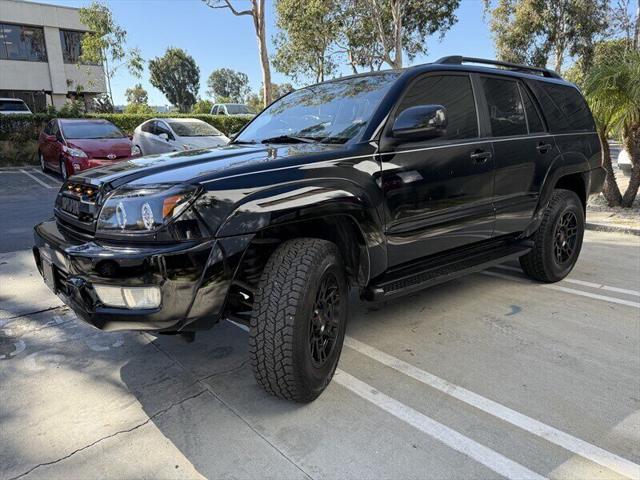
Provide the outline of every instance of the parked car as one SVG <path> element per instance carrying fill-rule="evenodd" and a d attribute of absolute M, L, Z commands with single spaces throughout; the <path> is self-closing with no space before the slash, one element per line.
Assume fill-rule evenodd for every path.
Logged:
<path fill-rule="evenodd" d="M 125 160 L 139 156 L 141 151 L 132 144 L 131 140 L 109 121 L 101 119 L 53 119 L 46 126 L 40 134 L 38 142 L 38 154 L 41 167 L 43 171 L 50 170 L 60 173 L 63 179 L 84 170 L 96 167 L 110 165 Z"/>
<path fill-rule="evenodd" d="M 214 104 L 211 110 L 211 115 L 254 115 L 247 105 L 241 104 L 227 103 L 225 104 Z"/>
<path fill-rule="evenodd" d="M 0 98 L 0 115 L 23 114 L 31 114 L 32 112 L 23 100 L 14 98 Z"/>
<path fill-rule="evenodd" d="M 518 259 L 525 274 L 541 282 L 558 282 L 574 268 L 582 246 L 587 198 L 602 189 L 605 173 L 601 163 L 601 147 L 591 113 L 579 90 L 550 70 L 480 59 L 447 57 L 431 64 L 345 77 L 300 89 L 274 102 L 247 125 L 227 147 L 149 157 L 81 173 L 63 185 L 55 204 L 55 219 L 35 226 L 35 260 L 46 282 L 83 320 L 103 330 L 144 330 L 176 334 L 210 328 L 223 318 L 249 325 L 249 354 L 257 382 L 273 395 L 301 402 L 313 401 L 330 382 L 340 355 L 348 317 L 349 289 L 357 289 L 365 301 L 383 301 L 506 261 Z"/>
<path fill-rule="evenodd" d="M 155 118 L 147 121 L 135 128 L 132 142 L 139 148 L 143 155 L 158 154 L 176 151 L 215 147 L 227 144 L 230 140 L 224 134 L 204 121 L 196 119 L 174 118 Z"/>
<path fill-rule="evenodd" d="M 619 153 L 617 158 L 617 162 L 618 168 L 626 174 L 630 174 L 632 170 L 632 160 L 631 156 L 627 150 L 621 149 Z"/>

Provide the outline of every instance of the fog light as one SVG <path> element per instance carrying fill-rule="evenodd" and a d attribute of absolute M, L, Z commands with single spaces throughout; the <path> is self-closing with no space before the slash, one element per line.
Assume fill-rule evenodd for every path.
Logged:
<path fill-rule="evenodd" d="M 161 302 L 161 293 L 159 287 L 124 287 L 101 285 L 93 285 L 94 289 L 101 302 L 106 306 L 134 309 L 149 309 L 159 307 Z"/>

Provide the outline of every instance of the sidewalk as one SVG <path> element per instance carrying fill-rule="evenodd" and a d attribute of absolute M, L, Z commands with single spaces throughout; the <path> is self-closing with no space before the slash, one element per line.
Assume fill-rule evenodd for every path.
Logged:
<path fill-rule="evenodd" d="M 636 235 L 640 235 L 640 202 L 637 198 L 632 209 L 625 209 L 618 207 L 608 207 L 603 199 L 600 195 L 599 197 L 587 205 L 586 218 L 586 228 L 592 230 L 626 233 Z"/>

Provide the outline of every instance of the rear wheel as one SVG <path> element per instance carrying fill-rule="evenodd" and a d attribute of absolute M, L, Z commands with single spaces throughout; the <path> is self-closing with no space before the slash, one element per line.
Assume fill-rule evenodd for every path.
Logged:
<path fill-rule="evenodd" d="M 268 392 L 281 398 L 302 402 L 310 402 L 319 396 L 329 383 L 336 369 L 343 343 L 347 318 L 348 290 L 343 261 L 335 244 L 320 239 L 295 239 L 283 243 L 272 255 L 264 269 L 255 298 L 250 328 L 250 356 L 256 380 Z"/>
<path fill-rule="evenodd" d="M 582 204 L 579 198 L 573 191 L 559 189 L 554 191 L 551 200 L 544 213 L 542 222 L 534 236 L 534 247 L 528 254 L 520 258 L 520 263 L 523 270 L 527 275 L 537 280 L 545 282 L 556 282 L 567 276 L 573 268 L 578 258 L 582 246 L 584 231 L 584 212 Z"/>

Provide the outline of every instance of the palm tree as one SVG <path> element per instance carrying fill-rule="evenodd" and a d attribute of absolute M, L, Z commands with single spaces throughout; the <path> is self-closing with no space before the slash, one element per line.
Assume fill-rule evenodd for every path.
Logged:
<path fill-rule="evenodd" d="M 640 183 L 640 80 L 640 50 L 629 48 L 618 54 L 607 58 L 602 62 L 593 66 L 587 74 L 585 81 L 585 95 L 595 117 L 599 134 L 603 145 L 603 163 L 608 175 L 607 181 L 603 192 L 610 206 L 631 207 L 636 197 Z M 621 132 L 624 146 L 632 158 L 632 172 L 628 187 L 622 196 L 615 180 L 608 151 L 607 136 L 612 131 Z"/>

